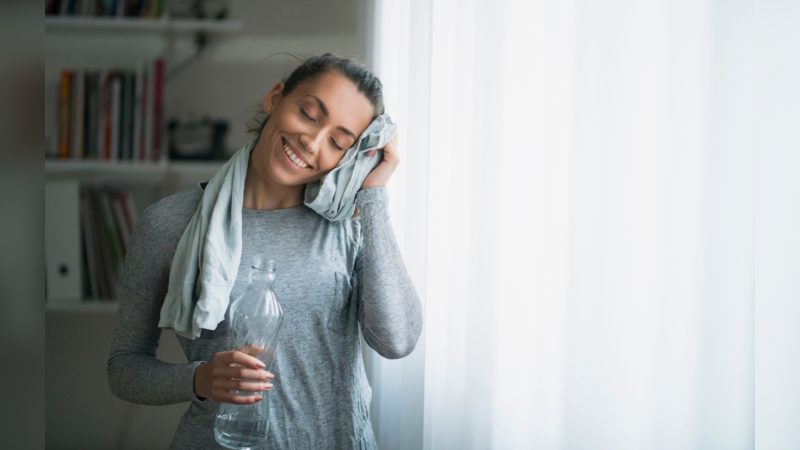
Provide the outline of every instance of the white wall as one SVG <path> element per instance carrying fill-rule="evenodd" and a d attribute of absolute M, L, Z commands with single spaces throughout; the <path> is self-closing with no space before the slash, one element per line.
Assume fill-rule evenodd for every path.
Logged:
<path fill-rule="evenodd" d="M 47 312 L 46 319 L 45 363 L 46 409 L 45 421 L 47 448 L 109 449 L 114 448 L 138 449 L 149 448 L 167 448 L 180 416 L 186 408 L 184 404 L 156 407 L 132 404 L 118 399 L 110 393 L 106 378 L 106 364 L 111 342 L 114 315 L 110 312 L 78 313 L 68 312 Z M 185 362 L 176 338 L 172 332 L 165 332 L 162 336 L 157 354 L 160 359 L 170 362 Z"/>
<path fill-rule="evenodd" d="M 325 1 L 321 0 L 302 0 L 298 1 L 234 1 L 232 19 L 242 21 L 244 29 L 239 33 L 211 39 L 207 55 L 166 87 L 170 115 L 207 112 L 228 118 L 231 125 L 228 142 L 230 150 L 238 149 L 248 141 L 246 127 L 261 99 L 275 83 L 285 76 L 298 64 L 298 59 L 280 53 L 291 53 L 301 58 L 329 51 L 364 61 L 366 57 L 366 19 L 364 6 L 368 0 Z"/>

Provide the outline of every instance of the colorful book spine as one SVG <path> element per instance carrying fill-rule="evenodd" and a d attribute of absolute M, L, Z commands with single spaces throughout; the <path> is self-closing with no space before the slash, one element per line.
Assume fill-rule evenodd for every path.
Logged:
<path fill-rule="evenodd" d="M 130 194 L 124 191 L 90 185 L 86 185 L 82 190 L 80 204 L 81 229 L 84 257 L 82 267 L 86 272 L 84 293 L 88 298 L 109 299 L 115 298 L 116 288 L 135 224 L 135 209 Z"/>
<path fill-rule="evenodd" d="M 112 76 L 110 90 L 110 152 L 110 159 L 113 161 L 120 159 L 121 133 L 121 118 L 122 116 L 121 105 L 122 81 L 120 73 L 116 73 Z"/>
<path fill-rule="evenodd" d="M 146 161 L 150 160 L 152 155 L 153 129 L 153 106 L 154 94 L 153 79 L 154 81 L 152 64 L 145 62 L 144 79 L 143 118 L 143 128 L 142 132 L 143 138 L 141 160 Z"/>
<path fill-rule="evenodd" d="M 131 160 L 141 160 L 141 152 L 142 134 L 140 130 L 142 129 L 142 116 L 143 79 L 143 69 L 142 64 L 138 64 L 134 76 L 134 80 L 135 84 L 134 88 L 133 105 L 133 114 L 131 152 Z"/>
<path fill-rule="evenodd" d="M 165 97 L 166 65 L 163 57 L 143 62 L 129 70 L 118 69 L 104 70 L 62 70 L 57 85 L 53 84 L 53 95 L 48 95 L 47 100 L 56 118 L 50 122 L 53 130 L 48 137 L 52 150 L 47 150 L 48 157 L 62 158 L 137 161 L 157 161 L 165 152 L 164 101 Z"/>
<path fill-rule="evenodd" d="M 58 114 L 59 131 L 58 138 L 58 157 L 61 159 L 69 158 L 70 154 L 72 122 L 71 124 L 72 87 L 73 71 L 64 69 L 61 73 L 59 87 L 59 95 L 58 99 L 59 103 Z"/>
<path fill-rule="evenodd" d="M 151 160 L 155 161 L 159 160 L 161 151 L 163 123 L 163 106 L 165 74 L 164 57 L 160 57 L 155 60 L 154 67 L 154 91 L 153 118 L 153 140 L 152 144 L 153 148 Z"/>
<path fill-rule="evenodd" d="M 72 120 L 73 123 L 71 128 L 72 140 L 71 148 L 72 152 L 70 157 L 74 159 L 82 159 L 85 155 L 84 129 L 85 113 L 85 72 L 76 70 L 73 83 L 74 91 L 73 99 Z"/>
<path fill-rule="evenodd" d="M 102 77 L 102 81 L 101 94 L 102 98 L 101 102 L 102 108 L 100 119 L 100 132 L 101 136 L 100 141 L 100 158 L 108 161 L 111 157 L 111 140 L 112 94 L 111 89 L 112 73 L 106 71 Z"/>
<path fill-rule="evenodd" d="M 151 18 L 162 17 L 164 10 L 164 0 L 45 0 L 45 15 L 60 15 L 69 16 L 78 15 L 82 16 L 111 17 L 130 17 Z"/>

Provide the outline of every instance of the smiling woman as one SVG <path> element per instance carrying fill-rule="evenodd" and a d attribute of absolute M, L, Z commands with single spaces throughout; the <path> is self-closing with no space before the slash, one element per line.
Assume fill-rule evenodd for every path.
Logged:
<path fill-rule="evenodd" d="M 346 59 L 327 54 L 306 61 L 285 80 L 274 85 L 262 101 L 265 117 L 252 143 L 244 147 L 209 183 L 202 183 L 149 206 L 137 224 L 121 279 L 120 300 L 114 341 L 108 363 L 108 380 L 113 393 L 127 401 L 148 404 L 190 403 L 171 444 L 177 448 L 218 448 L 213 432 L 215 416 L 221 402 L 245 405 L 261 402 L 263 390 L 270 392 L 268 448 L 377 448 L 370 420 L 371 392 L 363 365 L 359 327 L 368 345 L 387 358 L 401 358 L 413 351 L 422 329 L 421 305 L 402 260 L 389 219 L 385 185 L 398 163 L 394 140 L 384 145 L 380 162 L 364 179 L 354 201 L 361 214 L 334 222 L 302 203 L 305 186 L 324 177 L 358 146 L 373 120 L 384 112 L 380 81 L 367 70 Z M 230 348 L 229 308 L 215 325 L 187 336 L 174 326 L 189 364 L 166 364 L 153 356 L 174 289 L 190 290 L 194 318 L 207 312 L 200 303 L 207 298 L 206 262 L 217 271 L 231 274 L 228 296 L 210 299 L 228 306 L 247 289 L 251 260 L 262 255 L 278 262 L 278 275 L 274 290 L 283 307 L 284 317 L 273 367 L 265 367 L 257 357 Z M 204 228 L 195 226 L 207 205 L 230 204 L 225 216 L 235 229 L 221 238 Z M 205 261 L 190 271 L 180 264 L 186 236 L 201 228 L 205 244 L 197 256 Z M 218 189 L 227 167 L 241 167 L 241 183 L 233 190 Z M 242 244 L 233 271 L 220 258 L 220 253 L 237 253 L 227 247 L 232 241 Z"/>
<path fill-rule="evenodd" d="M 263 108 L 270 116 L 261 131 L 256 145 L 252 153 L 245 190 L 245 206 L 252 209 L 268 209 L 273 206 L 286 207 L 301 203 L 305 184 L 315 181 L 335 167 L 344 155 L 344 151 L 355 143 L 356 137 L 364 131 L 376 114 L 370 101 L 358 91 L 357 86 L 341 73 L 326 71 L 311 79 L 301 82 L 288 93 L 283 83 L 276 84 L 263 100 Z M 271 198 L 277 205 L 265 205 L 265 198 Z"/>

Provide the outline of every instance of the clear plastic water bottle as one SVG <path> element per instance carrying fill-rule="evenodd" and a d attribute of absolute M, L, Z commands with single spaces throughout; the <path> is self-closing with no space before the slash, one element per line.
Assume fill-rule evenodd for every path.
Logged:
<path fill-rule="evenodd" d="M 255 257 L 249 276 L 249 284 L 245 292 L 232 303 L 230 311 L 231 349 L 239 350 L 257 358 L 264 363 L 266 370 L 270 368 L 275 356 L 275 348 L 283 316 L 281 307 L 272 289 L 276 275 L 275 261 L 261 257 Z M 214 434 L 216 441 L 223 446 L 236 449 L 262 447 L 266 445 L 269 422 L 269 398 L 268 391 L 264 391 L 262 400 L 250 405 L 222 404 L 215 419 Z M 236 395 L 253 396 L 253 392 L 237 391 Z"/>

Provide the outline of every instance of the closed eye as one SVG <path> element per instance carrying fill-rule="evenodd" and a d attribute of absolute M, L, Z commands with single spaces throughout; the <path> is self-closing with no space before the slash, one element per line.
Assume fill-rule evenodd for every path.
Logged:
<path fill-rule="evenodd" d="M 300 109 L 300 110 L 302 114 L 305 118 L 313 123 L 316 123 L 316 119 L 313 118 L 305 109 L 301 108 Z"/>
<path fill-rule="evenodd" d="M 333 146 L 339 150 L 344 150 L 344 148 L 337 143 L 334 139 L 331 139 L 331 142 Z"/>

